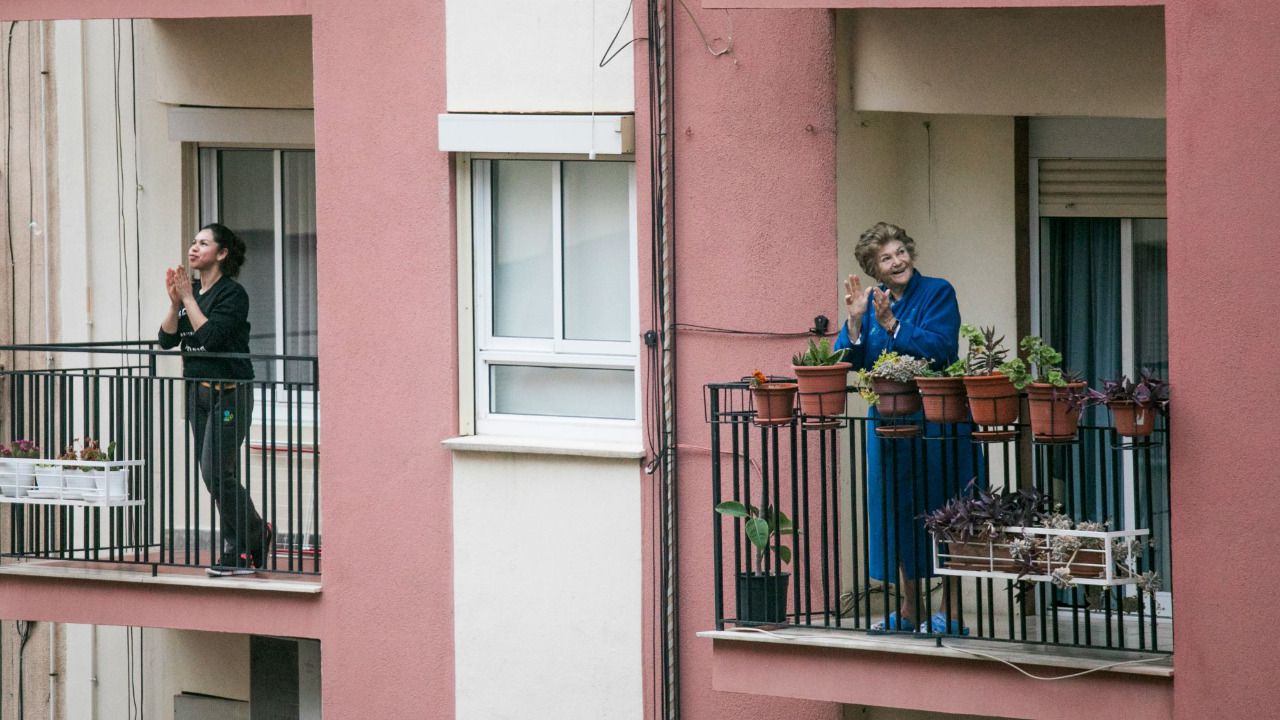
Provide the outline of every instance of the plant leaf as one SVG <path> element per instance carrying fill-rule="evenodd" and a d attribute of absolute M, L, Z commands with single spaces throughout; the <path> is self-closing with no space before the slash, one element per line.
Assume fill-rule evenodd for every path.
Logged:
<path fill-rule="evenodd" d="M 742 503 L 734 501 L 725 501 L 715 506 L 715 511 L 728 516 L 744 518 L 749 517 L 748 511 Z"/>
<path fill-rule="evenodd" d="M 756 517 L 748 520 L 745 524 L 745 533 L 749 541 L 758 548 L 763 549 L 767 547 L 770 535 L 772 534 L 768 522 L 762 518 Z"/>

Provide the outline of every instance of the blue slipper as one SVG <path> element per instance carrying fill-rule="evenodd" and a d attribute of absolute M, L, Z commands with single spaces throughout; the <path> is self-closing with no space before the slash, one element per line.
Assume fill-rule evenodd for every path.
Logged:
<path fill-rule="evenodd" d="M 899 616 L 897 612 L 891 612 L 887 618 L 876 623 L 870 626 L 868 631 L 875 632 L 884 632 L 897 631 L 916 632 L 916 625 L 911 621 L 905 618 Z"/>
<path fill-rule="evenodd" d="M 950 635 L 965 636 L 969 635 L 969 628 L 962 626 L 960 619 L 953 619 L 948 623 L 946 616 L 943 612 L 937 612 L 931 618 L 929 622 L 921 623 L 919 631 L 923 633 L 930 633 L 938 635 Z"/>

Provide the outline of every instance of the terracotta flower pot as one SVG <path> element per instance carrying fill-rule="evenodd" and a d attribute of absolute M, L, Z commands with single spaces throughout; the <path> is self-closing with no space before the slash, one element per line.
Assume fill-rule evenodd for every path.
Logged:
<path fill-rule="evenodd" d="M 1047 383 L 1032 383 L 1027 386 L 1031 425 L 1032 432 L 1035 439 L 1045 441 L 1062 441 L 1074 438 L 1077 432 L 1080 413 L 1079 407 L 1073 407 L 1068 400 L 1070 395 L 1082 393 L 1086 383 L 1070 383 L 1064 387 L 1056 387 Z"/>
<path fill-rule="evenodd" d="M 1019 400 L 1017 391 L 1008 377 L 998 373 L 990 375 L 978 376 L 965 376 L 963 380 L 969 400 L 969 408 L 975 423 L 988 426 L 1013 424 L 1017 420 L 1019 412 Z"/>
<path fill-rule="evenodd" d="M 1147 437 L 1153 432 L 1156 411 L 1154 407 L 1143 406 L 1133 401 L 1115 401 L 1108 404 L 1112 412 L 1114 427 L 1119 435 L 1127 437 Z"/>
<path fill-rule="evenodd" d="M 842 362 L 828 366 L 792 366 L 797 379 L 801 410 L 804 415 L 814 417 L 844 416 L 845 412 L 847 393 L 847 376 L 852 363 Z"/>
<path fill-rule="evenodd" d="M 968 419 L 968 407 L 963 379 L 959 377 L 917 377 L 916 382 L 922 397 L 925 416 L 928 421 L 938 423 L 950 423 L 963 422 Z"/>
<path fill-rule="evenodd" d="M 945 566 L 952 569 L 1016 572 L 1019 564 L 1013 558 L 1006 539 L 1002 536 L 997 538 L 979 537 L 966 541 L 959 541 L 943 538 L 947 545 L 946 550 Z"/>
<path fill-rule="evenodd" d="M 752 396 L 755 413 L 754 422 L 758 425 L 781 425 L 790 422 L 793 416 L 794 402 L 798 387 L 796 383 L 766 383 L 750 389 Z"/>
<path fill-rule="evenodd" d="M 885 417 L 897 417 L 914 414 L 921 409 L 921 398 L 917 384 L 913 381 L 905 383 L 890 380 L 873 378 L 871 382 L 873 391 L 879 396 L 876 407 L 880 416 Z"/>

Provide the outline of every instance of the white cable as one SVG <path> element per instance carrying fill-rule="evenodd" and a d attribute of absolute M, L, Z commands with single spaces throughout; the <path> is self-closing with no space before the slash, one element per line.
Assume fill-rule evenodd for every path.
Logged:
<path fill-rule="evenodd" d="M 1166 660 L 1162 657 L 1152 657 L 1111 663 L 1078 672 L 1056 676 L 1042 676 L 1031 673 L 1015 664 L 997 656 L 944 643 L 939 643 L 941 647 L 973 656 L 1002 663 L 1031 679 L 1045 681 L 1053 681 L 1074 678 L 1117 667 Z M 803 635 L 791 635 L 755 627 L 734 627 L 727 630 L 731 632 L 747 632 L 765 635 L 777 639 L 791 641 L 806 639 L 813 636 Z"/>
<path fill-rule="evenodd" d="M 1166 660 L 1162 657 L 1152 657 L 1111 663 L 1074 673 L 1056 676 L 1040 676 L 1029 672 L 1011 662 L 990 654 L 970 650 L 943 643 L 939 643 L 942 647 L 977 657 L 993 660 L 1007 665 L 1025 676 L 1032 679 L 1046 681 L 1055 681 L 1079 677 L 1100 671 L 1122 666 Z"/>

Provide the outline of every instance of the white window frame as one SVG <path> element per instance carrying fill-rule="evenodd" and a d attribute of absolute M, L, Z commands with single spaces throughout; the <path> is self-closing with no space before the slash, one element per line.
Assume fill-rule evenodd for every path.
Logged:
<path fill-rule="evenodd" d="M 555 165 L 551 194 L 553 235 L 553 338 L 518 338 L 494 336 L 492 330 L 492 205 L 489 164 L 493 160 L 585 161 L 586 155 L 458 154 L 458 193 L 467 196 L 458 203 L 459 225 L 460 276 L 470 281 L 472 303 L 467 303 L 466 283 L 460 282 L 460 338 L 460 353 L 463 366 L 460 417 L 463 434 L 506 436 L 639 444 L 641 437 L 641 408 L 636 175 L 633 156 L 598 157 L 590 162 L 628 162 L 628 291 L 629 306 L 627 341 L 591 341 L 563 339 L 561 254 L 562 250 L 560 186 L 561 165 Z M 633 375 L 633 420 L 495 413 L 490 411 L 490 367 L 499 365 L 629 370 Z M 467 392 L 468 380 L 474 391 Z"/>
<path fill-rule="evenodd" d="M 274 332 L 277 342 L 272 354 L 284 355 L 284 314 L 280 309 L 284 307 L 283 246 L 283 175 L 282 154 L 291 151 L 308 151 L 314 153 L 314 146 L 283 143 L 270 145 L 235 143 L 193 143 L 194 161 L 192 168 L 196 201 L 193 208 L 193 227 L 202 227 L 200 202 L 202 178 L 200 168 L 201 150 L 247 150 L 272 152 L 273 184 L 273 300 L 276 309 Z M 314 426 L 319 420 L 315 411 L 318 401 L 318 388 L 310 390 L 303 390 L 301 404 L 297 411 L 302 415 L 300 426 L 306 428 Z M 254 413 L 254 428 L 260 425 L 269 417 L 261 409 L 266 408 L 266 399 L 264 389 L 255 385 L 254 392 L 255 407 L 261 410 Z M 277 424 L 287 419 L 288 403 L 276 401 L 275 416 Z M 283 392 L 285 369 L 283 360 L 276 360 L 274 371 Z M 215 192 L 212 197 L 213 206 L 211 216 L 220 217 L 219 199 Z M 213 172 L 213 181 L 218 182 L 216 165 Z"/>
<path fill-rule="evenodd" d="M 1032 121 L 1032 147 L 1028 157 L 1029 249 L 1032 335 L 1045 336 L 1052 330 L 1043 319 L 1042 291 L 1048 281 L 1048 271 L 1040 256 L 1042 218 L 1039 200 L 1039 168 L 1041 160 L 1055 158 L 1165 159 L 1163 132 L 1153 134 L 1150 120 L 1083 118 L 1037 118 Z M 1120 217 L 1121 289 L 1121 343 L 1123 372 L 1136 378 L 1133 278 L 1133 220 L 1149 218 Z M 1122 462 L 1124 511 L 1126 527 L 1136 527 L 1136 477 L 1134 460 L 1131 454 L 1125 452 Z M 1172 593 L 1166 589 L 1155 594 L 1159 617 L 1172 618 Z"/>

